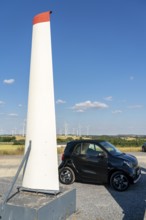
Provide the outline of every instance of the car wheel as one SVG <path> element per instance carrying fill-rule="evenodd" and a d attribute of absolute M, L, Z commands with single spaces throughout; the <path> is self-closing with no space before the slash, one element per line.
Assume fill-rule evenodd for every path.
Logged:
<path fill-rule="evenodd" d="M 125 191 L 129 186 L 129 180 L 127 176 L 122 172 L 120 171 L 118 171 L 114 173 L 111 175 L 110 182 L 110 184 L 115 190 L 120 191 Z"/>
<path fill-rule="evenodd" d="M 59 181 L 64 184 L 72 184 L 75 180 L 75 175 L 73 171 L 70 167 L 63 167 L 59 172 Z"/>

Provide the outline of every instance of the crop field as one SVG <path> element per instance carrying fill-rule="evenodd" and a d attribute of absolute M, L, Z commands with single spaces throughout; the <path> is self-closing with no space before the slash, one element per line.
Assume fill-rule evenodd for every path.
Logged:
<path fill-rule="evenodd" d="M 140 152 L 141 151 L 141 147 L 132 147 L 134 146 L 130 147 L 119 147 L 117 146 L 118 149 L 123 152 Z"/>
<path fill-rule="evenodd" d="M 141 151 L 141 147 L 144 142 L 146 142 L 146 137 L 130 137 L 124 136 L 126 137 L 101 136 L 102 137 L 94 136 L 80 136 L 82 137 L 76 136 L 57 136 L 57 141 L 58 145 L 57 150 L 58 154 L 62 154 L 64 151 L 64 146 L 65 146 L 67 142 L 74 140 L 81 139 L 90 139 L 94 140 L 97 139 L 106 140 L 110 142 L 123 152 L 139 152 Z M 21 136 L 0 136 L 0 155 L 21 155 L 24 153 L 25 137 Z"/>
<path fill-rule="evenodd" d="M 9 144 L 11 145 L 7 144 L 1 144 L 0 147 L 0 155 L 22 155 L 24 152 L 24 145 L 17 145 Z M 117 148 L 123 152 L 139 152 L 141 151 L 141 147 L 118 147 L 117 145 Z M 57 148 L 57 150 L 58 154 L 62 154 L 64 151 L 64 147 L 61 147 Z"/>
<path fill-rule="evenodd" d="M 23 154 L 24 150 L 24 146 L 23 145 L 19 145 L 5 144 L 1 144 L 0 147 L 0 155 L 19 155 Z"/>

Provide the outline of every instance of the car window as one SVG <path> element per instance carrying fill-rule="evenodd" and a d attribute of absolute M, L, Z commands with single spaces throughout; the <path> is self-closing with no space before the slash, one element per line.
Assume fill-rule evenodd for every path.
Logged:
<path fill-rule="evenodd" d="M 94 150 L 94 145 L 92 145 L 89 143 L 81 143 L 77 144 L 74 150 L 74 154 L 80 155 L 78 154 L 85 155 L 86 155 L 87 151 L 89 148 Z"/>
<path fill-rule="evenodd" d="M 79 155 L 81 152 L 81 144 L 77 144 L 75 148 L 73 153 Z"/>
<path fill-rule="evenodd" d="M 81 154 L 85 155 L 89 147 L 90 143 L 82 143 Z"/>
<path fill-rule="evenodd" d="M 67 146 L 64 151 L 65 154 L 70 154 L 72 151 L 72 143 L 67 143 Z"/>
<path fill-rule="evenodd" d="M 77 144 L 75 148 L 73 153 L 79 155 L 79 154 L 84 155 L 86 155 L 87 150 L 89 146 L 89 143 L 80 143 L 78 144 Z"/>
<path fill-rule="evenodd" d="M 73 153 L 77 155 L 82 154 L 80 155 L 93 156 L 98 156 L 99 153 L 103 152 L 103 151 L 98 145 L 90 143 L 81 143 L 77 144 L 75 148 Z"/>
<path fill-rule="evenodd" d="M 110 154 L 115 155 L 119 155 L 124 154 L 119 150 L 115 147 L 115 146 L 110 143 L 106 141 L 103 141 L 99 143 L 105 148 L 103 149 L 106 149 Z"/>
<path fill-rule="evenodd" d="M 97 145 L 95 145 L 95 150 L 100 153 L 101 152 L 105 152 Z"/>
<path fill-rule="evenodd" d="M 100 153 L 104 151 L 97 145 L 95 144 L 90 143 L 92 144 L 89 144 L 88 148 L 86 152 L 87 156 L 98 156 L 99 154 Z"/>
<path fill-rule="evenodd" d="M 86 153 L 87 156 L 97 156 L 98 154 L 98 152 L 96 150 L 88 148 L 87 152 Z"/>
<path fill-rule="evenodd" d="M 95 145 L 91 143 L 89 143 L 88 148 L 91 149 L 95 150 Z"/>

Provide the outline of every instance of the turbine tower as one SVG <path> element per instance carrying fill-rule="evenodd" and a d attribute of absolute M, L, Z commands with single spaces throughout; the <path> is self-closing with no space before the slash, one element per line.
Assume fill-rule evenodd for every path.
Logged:
<path fill-rule="evenodd" d="M 57 149 L 56 136 L 56 123 L 55 114 L 54 91 L 53 79 L 52 56 L 51 41 L 50 20 L 50 16 L 51 12 L 49 11 L 36 15 L 33 20 L 32 43 L 31 55 L 30 72 L 28 103 L 27 123 L 26 134 L 25 153 L 31 141 L 31 149 L 29 157 L 24 174 L 22 185 L 25 189 L 36 190 L 40 192 L 48 191 L 59 192 L 58 167 Z"/>

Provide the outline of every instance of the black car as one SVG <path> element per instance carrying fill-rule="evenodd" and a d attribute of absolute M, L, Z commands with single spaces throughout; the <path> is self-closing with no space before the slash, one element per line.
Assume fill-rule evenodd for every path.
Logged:
<path fill-rule="evenodd" d="M 145 152 L 146 152 L 146 141 L 142 146 L 142 151 Z"/>
<path fill-rule="evenodd" d="M 59 179 L 61 183 L 66 184 L 70 184 L 75 181 L 95 183 L 102 184 L 109 183 L 114 189 L 119 191 L 123 191 L 127 189 L 131 183 L 136 183 L 140 179 L 141 175 L 141 170 L 139 166 L 138 167 L 138 162 L 135 156 L 128 154 L 123 153 L 110 143 L 106 141 L 84 140 L 78 140 L 74 141 L 68 142 L 66 147 L 62 156 L 62 161 L 59 167 Z"/>

